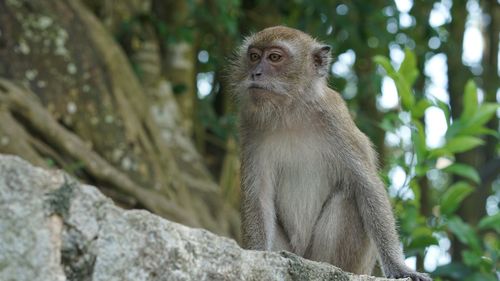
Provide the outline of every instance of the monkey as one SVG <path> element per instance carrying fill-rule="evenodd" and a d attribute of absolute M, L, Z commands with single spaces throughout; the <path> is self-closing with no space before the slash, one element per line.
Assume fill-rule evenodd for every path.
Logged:
<path fill-rule="evenodd" d="M 383 273 L 386 277 L 397 278 L 411 277 L 415 281 L 431 281 L 427 274 L 414 271 L 405 265 L 403 252 L 396 229 L 396 224 L 385 186 L 378 176 L 377 157 L 369 138 L 357 128 L 341 95 L 329 88 L 327 82 L 331 60 L 331 47 L 318 41 L 302 31 L 283 26 L 267 28 L 247 37 L 237 51 L 229 75 L 235 98 L 239 106 L 239 126 L 241 165 L 241 211 L 243 247 L 247 249 L 273 251 L 288 251 L 308 259 L 332 264 L 346 271 L 358 274 L 371 274 L 378 258 Z"/>

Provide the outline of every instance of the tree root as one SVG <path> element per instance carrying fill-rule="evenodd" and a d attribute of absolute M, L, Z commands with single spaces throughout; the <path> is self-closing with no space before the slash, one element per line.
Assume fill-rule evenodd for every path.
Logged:
<path fill-rule="evenodd" d="M 41 104 L 35 94 L 28 90 L 17 86 L 5 79 L 0 79 L 0 123 L 2 130 L 9 136 L 14 143 L 11 147 L 0 147 L 0 150 L 12 153 L 23 152 L 19 155 L 27 155 L 29 159 L 42 166 L 47 166 L 42 157 L 36 156 L 36 146 L 50 155 L 57 151 L 59 155 L 63 155 L 83 164 L 83 168 L 91 177 L 100 182 L 119 191 L 137 198 L 137 202 L 146 208 L 160 215 L 185 224 L 196 226 L 200 225 L 194 216 L 190 216 L 180 207 L 176 203 L 154 190 L 141 187 L 134 182 L 125 174 L 117 169 L 89 147 L 82 139 L 59 124 Z M 34 130 L 38 136 L 46 142 L 44 143 L 30 144 L 29 130 Z M 27 129 L 12 116 L 18 116 L 28 125 Z"/>

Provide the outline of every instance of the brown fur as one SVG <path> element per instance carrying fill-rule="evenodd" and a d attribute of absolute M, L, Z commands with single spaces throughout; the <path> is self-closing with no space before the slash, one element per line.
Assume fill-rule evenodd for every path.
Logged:
<path fill-rule="evenodd" d="M 341 96 L 327 86 L 326 80 L 330 62 L 329 49 L 306 34 L 297 30 L 281 26 L 266 29 L 247 38 L 239 51 L 239 56 L 232 67 L 232 81 L 241 110 L 242 208 L 243 241 L 246 248 L 261 250 L 287 250 L 313 260 L 328 262 L 351 272 L 370 275 L 378 255 L 386 277 L 411 277 L 415 280 L 431 280 L 425 275 L 411 270 L 405 266 L 402 252 L 389 200 L 383 184 L 377 175 L 376 155 L 369 140 L 355 125 Z M 284 49 L 287 55 L 278 63 L 269 62 L 266 51 L 274 45 Z M 263 55 L 259 61 L 250 62 L 247 53 L 250 47 L 260 48 Z M 257 83 L 259 89 L 251 88 Z"/>

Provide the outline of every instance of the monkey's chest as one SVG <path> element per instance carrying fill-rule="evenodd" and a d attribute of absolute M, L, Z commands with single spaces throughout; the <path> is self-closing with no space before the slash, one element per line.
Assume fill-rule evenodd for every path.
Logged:
<path fill-rule="evenodd" d="M 323 205 L 329 196 L 330 191 L 326 169 L 321 160 L 298 154 L 292 159 L 286 159 L 278 165 L 279 172 L 276 181 L 275 189 L 276 195 L 275 202 L 278 222 L 286 234 L 293 251 L 297 254 L 304 255 L 309 243 L 317 221 L 321 214 Z"/>
<path fill-rule="evenodd" d="M 305 220 L 314 220 L 319 213 L 322 205 L 328 196 L 330 191 L 326 169 L 322 167 L 322 163 L 313 163 L 316 161 L 304 161 L 304 159 L 297 159 L 296 163 L 281 163 L 276 180 L 276 200 L 280 213 L 281 219 L 290 224 L 304 224 L 304 222 L 298 222 L 298 218 L 304 217 Z"/>
<path fill-rule="evenodd" d="M 274 175 L 274 186 L 277 202 L 285 207 L 283 201 L 289 202 L 285 205 L 290 205 L 297 209 L 309 212 L 317 208 L 317 204 L 328 195 L 330 188 L 328 188 L 328 173 L 326 157 L 324 157 L 322 149 L 325 145 L 320 138 L 311 133 L 277 135 L 269 138 L 268 138 L 261 153 L 262 158 Z"/>
<path fill-rule="evenodd" d="M 290 242 L 296 253 L 300 254 L 304 251 L 309 241 L 316 222 L 320 215 L 323 204 L 328 198 L 331 191 L 328 170 L 327 162 L 322 154 L 320 141 L 311 136 L 303 138 L 291 138 L 287 139 L 283 138 L 279 145 L 273 146 L 271 143 L 267 148 L 274 148 L 266 152 L 274 178 L 275 204 L 279 222 L 289 236 Z"/>
<path fill-rule="evenodd" d="M 321 159 L 312 159 L 311 155 L 307 156 L 298 152 L 290 159 L 284 159 L 284 161 L 278 162 L 275 168 L 277 171 L 276 176 L 275 189 L 277 202 L 281 212 L 286 214 L 301 213 L 311 218 L 315 216 L 319 211 L 323 202 L 327 198 L 330 191 L 326 166 Z"/>

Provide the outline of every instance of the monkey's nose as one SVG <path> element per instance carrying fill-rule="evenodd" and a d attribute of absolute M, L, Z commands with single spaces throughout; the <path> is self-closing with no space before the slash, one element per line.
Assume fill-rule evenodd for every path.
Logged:
<path fill-rule="evenodd" d="M 256 70 L 252 72 L 251 76 L 252 80 L 256 80 L 257 79 L 261 76 L 262 76 L 262 72 L 259 68 L 259 70 Z"/>

